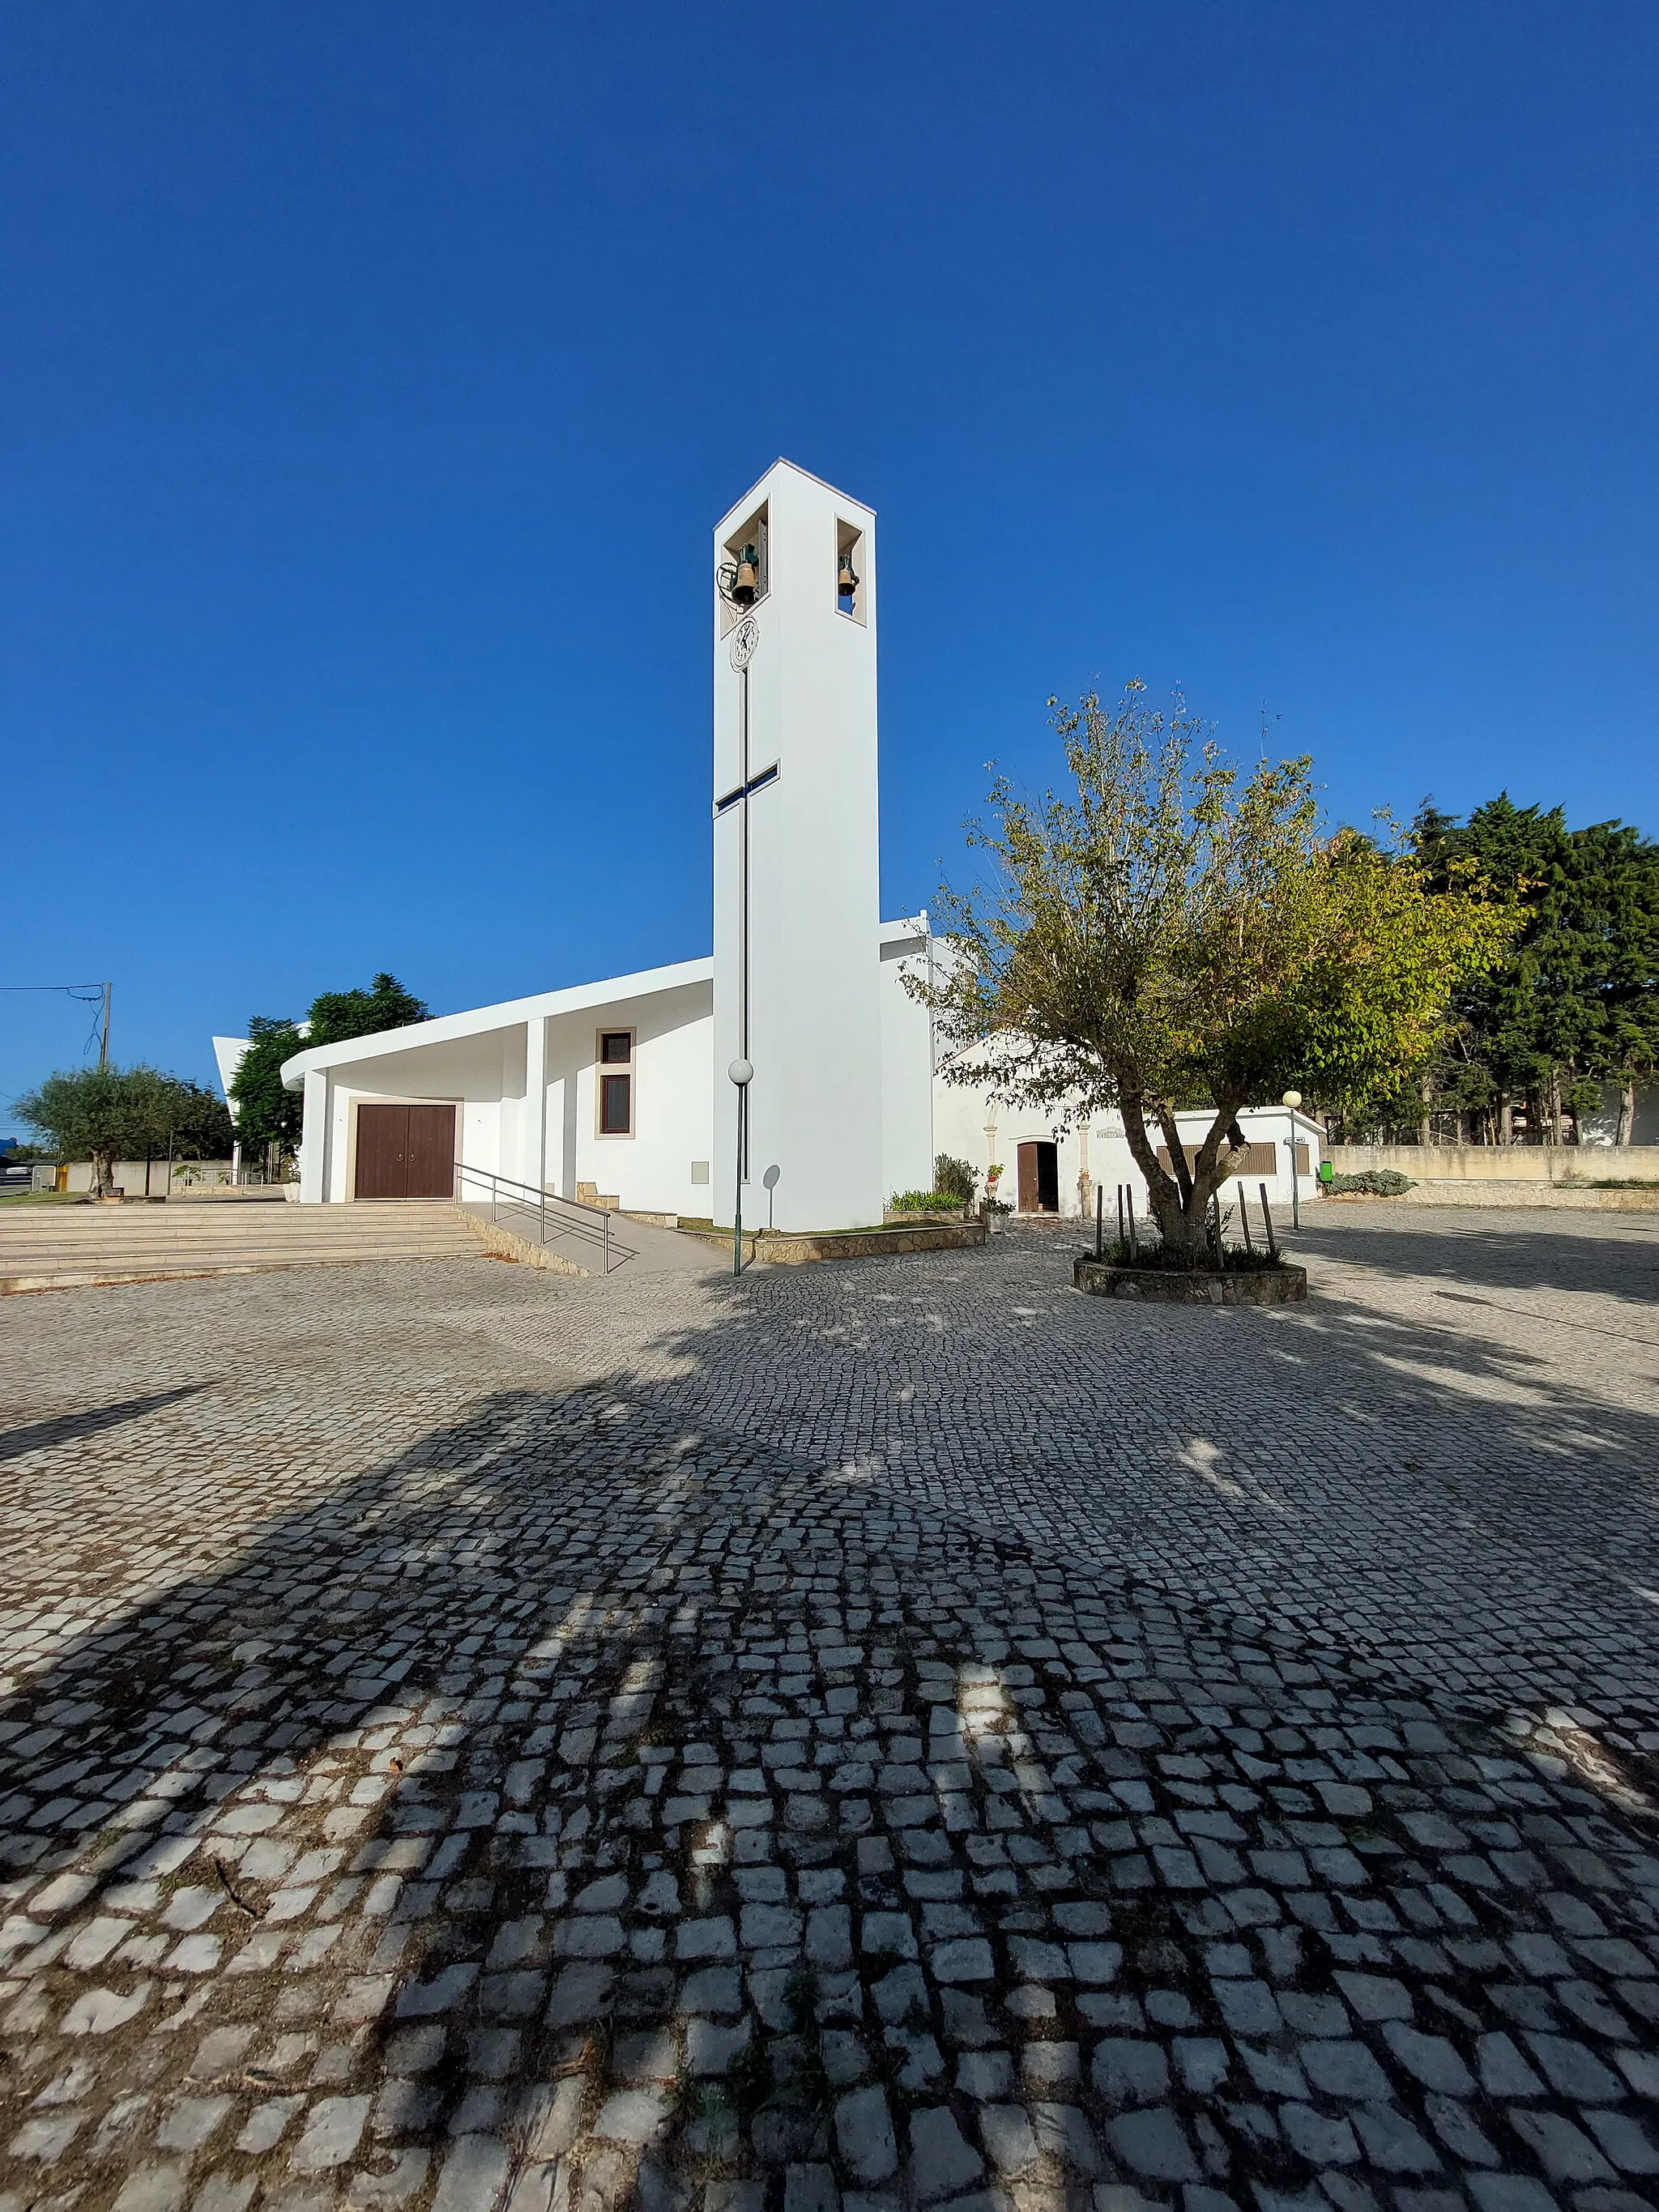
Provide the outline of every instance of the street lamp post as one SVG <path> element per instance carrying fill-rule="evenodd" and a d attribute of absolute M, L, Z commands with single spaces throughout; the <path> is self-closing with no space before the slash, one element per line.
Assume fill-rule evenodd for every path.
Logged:
<path fill-rule="evenodd" d="M 1296 1112 L 1302 1103 L 1302 1093 L 1292 1088 L 1284 1092 L 1281 1102 L 1289 1111 L 1289 1154 L 1291 1186 L 1293 1228 L 1299 1231 L 1299 1187 L 1297 1173 L 1296 1137 Z"/>
<path fill-rule="evenodd" d="M 753 1079 L 754 1066 L 745 1058 L 736 1058 L 728 1065 L 728 1077 L 738 1091 L 736 1125 L 737 1128 L 734 1196 L 733 1275 L 738 1278 L 742 1273 L 741 1241 L 741 1195 L 744 1156 L 747 1087 Z"/>

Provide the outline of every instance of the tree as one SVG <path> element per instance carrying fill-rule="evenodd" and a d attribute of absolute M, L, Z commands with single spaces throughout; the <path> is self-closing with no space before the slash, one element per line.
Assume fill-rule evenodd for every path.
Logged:
<path fill-rule="evenodd" d="M 1432 1070 L 1422 1111 L 1474 1112 L 1500 1141 L 1510 1141 L 1513 1103 L 1525 1103 L 1528 1136 L 1560 1143 L 1567 1110 L 1600 1106 L 1603 1083 L 1617 1082 L 1621 1092 L 1620 1141 L 1627 1140 L 1636 1086 L 1659 1062 L 1659 845 L 1616 820 L 1570 830 L 1562 808 L 1521 807 L 1503 793 L 1473 811 L 1466 825 L 1425 804 L 1412 828 L 1413 848 L 1436 883 L 1473 864 L 1518 906 L 1522 923 L 1508 957 L 1460 991 L 1455 1002 L 1465 1066 L 1452 1081 L 1443 1068 Z"/>
<path fill-rule="evenodd" d="M 253 1017 L 249 1023 L 249 1044 L 230 1086 L 238 1136 L 246 1153 L 290 1154 L 300 1143 L 303 1121 L 302 1097 L 284 1088 L 280 1073 L 284 1063 L 307 1047 L 337 1042 L 427 1019 L 428 1008 L 387 973 L 375 975 L 371 989 L 319 994 L 313 1001 L 304 1028 L 289 1018 Z"/>
<path fill-rule="evenodd" d="M 387 973 L 375 975 L 370 992 L 359 989 L 319 994 L 311 1005 L 307 1044 L 313 1045 L 333 1043 L 426 1020 L 429 1009 Z"/>
<path fill-rule="evenodd" d="M 230 1158 L 234 1135 L 232 1118 L 225 1102 L 211 1089 L 185 1079 L 168 1078 L 173 1087 L 166 1139 L 176 1158 L 225 1160 Z"/>
<path fill-rule="evenodd" d="M 102 1195 L 112 1189 L 115 1163 L 168 1147 L 198 1157 L 228 1152 L 230 1139 L 229 1118 L 221 1103 L 200 1086 L 142 1064 L 124 1069 L 107 1066 L 52 1073 L 36 1091 L 15 1102 L 15 1110 L 24 1121 L 40 1133 L 58 1158 L 91 1160 L 94 1194 Z"/>
<path fill-rule="evenodd" d="M 1425 1061 L 1443 1028 L 1453 988 L 1498 956 L 1515 927 L 1508 908 L 1466 880 L 1437 895 L 1411 854 L 1350 830 L 1322 832 L 1307 759 L 1265 763 L 1243 782 L 1177 697 L 1168 716 L 1149 708 L 1137 680 L 1111 712 L 1091 692 L 1073 710 L 1049 702 L 1077 795 L 1028 802 L 1000 778 L 989 795 L 990 821 L 969 823 L 969 843 L 989 857 L 988 879 L 963 894 L 945 889 L 939 904 L 953 946 L 930 983 L 913 978 L 907 988 L 933 1008 L 950 1043 L 981 1049 L 946 1071 L 948 1080 L 980 1082 L 988 1068 L 999 1099 L 1042 1105 L 1062 1125 L 1115 1107 L 1170 1254 L 1192 1260 L 1203 1249 L 1210 1203 L 1244 1140 L 1237 1117 L 1247 1103 L 1276 1097 L 1291 1083 L 1327 1100 L 1355 1099 L 1392 1086 Z M 1176 1111 L 1194 1103 L 1211 1109 L 1211 1126 L 1191 1158 L 1182 1146 Z"/>
<path fill-rule="evenodd" d="M 306 1047 L 307 1040 L 291 1018 L 254 1017 L 248 1023 L 250 1042 L 228 1087 L 237 1136 L 245 1154 L 258 1156 L 274 1148 L 279 1155 L 291 1152 L 299 1143 L 302 1127 L 301 1095 L 286 1091 L 280 1073 L 284 1063 Z"/>

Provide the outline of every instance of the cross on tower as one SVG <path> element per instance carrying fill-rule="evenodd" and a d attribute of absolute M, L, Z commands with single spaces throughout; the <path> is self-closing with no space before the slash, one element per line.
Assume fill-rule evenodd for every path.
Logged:
<path fill-rule="evenodd" d="M 750 664 L 759 642 L 759 628 L 753 616 L 747 616 L 738 627 L 730 652 L 739 678 L 738 738 L 741 781 L 728 793 L 714 800 L 714 817 L 716 823 L 736 811 L 740 823 L 739 899 L 739 1030 L 741 1058 L 750 1060 L 750 834 L 749 808 L 750 799 L 777 782 L 780 772 L 776 761 L 755 773 L 750 772 Z M 747 1091 L 739 1096 L 741 1151 L 740 1180 L 748 1180 Z"/>

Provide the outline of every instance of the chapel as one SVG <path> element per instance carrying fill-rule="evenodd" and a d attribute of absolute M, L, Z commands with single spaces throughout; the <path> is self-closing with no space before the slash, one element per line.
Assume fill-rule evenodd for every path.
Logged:
<path fill-rule="evenodd" d="M 892 1194 L 931 1188 L 937 1152 L 964 1158 L 1023 1213 L 1089 1213 L 1096 1185 L 1141 1185 L 1115 1115 L 1066 1130 L 1049 1127 L 1041 1110 L 1009 1108 L 939 1063 L 930 1013 L 904 987 L 939 957 L 927 913 L 883 921 L 878 895 L 878 566 L 874 510 L 793 463 L 780 459 L 714 527 L 707 583 L 712 646 L 713 956 L 570 986 L 297 1054 L 283 1066 L 284 1083 L 304 1096 L 299 1194 L 302 1203 L 552 1198 L 657 1218 L 731 1224 L 740 1196 L 744 1223 L 788 1233 L 831 1232 L 878 1224 Z M 1276 1201 L 1289 1193 L 1289 1175 L 1316 1167 L 1317 1126 L 1252 1113 L 1246 1132 Z"/>

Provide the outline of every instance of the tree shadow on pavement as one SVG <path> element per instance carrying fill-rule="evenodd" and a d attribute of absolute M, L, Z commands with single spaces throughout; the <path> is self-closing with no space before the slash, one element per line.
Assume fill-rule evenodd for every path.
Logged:
<path fill-rule="evenodd" d="M 1335 1221 L 1310 1206 L 1294 1240 L 1299 1249 L 1334 1260 L 1508 1289 L 1601 1293 L 1637 1304 L 1659 1303 L 1659 1218 L 1650 1214 L 1597 1213 L 1595 1230 L 1563 1219 L 1559 1214 L 1516 1209 L 1496 1220 L 1489 1210 L 1355 1206 Z"/>
<path fill-rule="evenodd" d="M 28 1453 L 77 1442 L 144 1416 L 212 1386 L 205 1383 L 195 1383 L 115 1402 L 109 1405 L 59 1415 L 0 1432 L 0 1462 L 19 1458 Z"/>
<path fill-rule="evenodd" d="M 5 1709 L 11 1919 L 6 1923 L 12 2174 L 26 2202 L 43 2162 L 86 2206 L 191 2203 L 191 2212 L 412 2202 L 437 2180 L 437 2209 L 833 2207 L 842 2190 L 941 2200 L 994 2183 L 1045 2197 L 1098 2183 L 1170 2203 L 1188 2185 L 1258 2194 L 1485 2166 L 1540 2174 L 1567 2128 L 1606 2166 L 1565 2079 L 1538 2080 L 1519 2118 L 1477 2083 L 1492 2039 L 1528 2027 L 1571 2031 L 1605 2114 L 1624 2121 L 1653 1984 L 1652 1860 L 1626 1779 L 1431 1704 L 1374 1663 L 1136 1587 L 878 1482 L 602 1386 L 492 1393 L 361 1475 L 308 1485 L 217 1570 L 185 1579 L 66 1647 Z M 766 1299 L 739 1285 L 720 1304 L 719 1359 L 771 1343 Z M 187 1443 L 193 1407 L 166 1408 Z"/>
<path fill-rule="evenodd" d="M 1505 1341 L 1455 1304 L 1405 1314 L 1379 1306 L 1350 1275 L 1321 1287 L 1306 1308 L 1275 1312 L 1126 1307 L 1069 1290 L 1069 1246 L 1049 1236 L 991 1263 L 975 1252 L 935 1265 L 920 1288 L 892 1269 L 842 1267 L 833 1287 L 763 1270 L 688 1325 L 664 1328 L 611 1382 L 687 1419 L 714 1421 L 1060 1559 L 1217 1608 L 1247 1634 L 1270 1626 L 1388 1665 L 1428 1692 L 1492 1710 L 1567 1705 L 1626 1757 L 1658 1723 L 1659 1422 L 1616 1346 L 1594 1369 L 1569 1345 Z M 1425 1238 L 1413 1232 L 1392 1248 L 1395 1265 L 1414 1260 Z"/>

